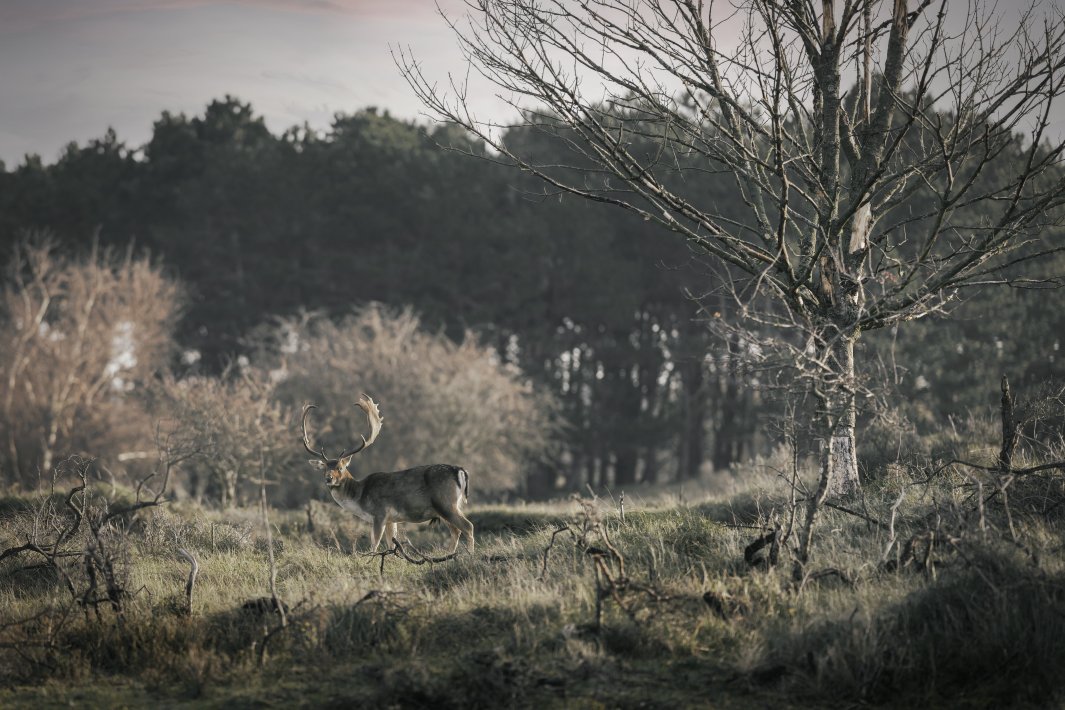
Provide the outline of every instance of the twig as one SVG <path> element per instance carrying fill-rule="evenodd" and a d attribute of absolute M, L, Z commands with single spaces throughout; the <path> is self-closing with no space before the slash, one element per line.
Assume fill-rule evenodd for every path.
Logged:
<path fill-rule="evenodd" d="M 273 547 L 273 537 L 268 515 L 266 492 L 265 472 L 262 465 L 262 456 L 260 452 L 260 482 L 262 518 L 265 530 L 267 554 L 269 569 L 269 586 L 272 600 L 279 612 L 281 628 L 287 625 L 285 609 L 277 591 L 276 578 L 277 573 Z"/>
<path fill-rule="evenodd" d="M 544 552 L 543 564 L 541 574 L 539 579 L 543 581 L 546 576 L 549 554 L 555 543 L 557 536 L 563 532 L 569 532 L 576 543 L 577 535 L 568 524 L 562 524 L 552 532 L 550 541 Z"/>
<path fill-rule="evenodd" d="M 900 492 L 898 497 L 890 510 L 890 515 L 888 527 L 889 535 L 888 543 L 885 547 L 882 557 L 882 564 L 886 564 L 891 551 L 895 545 L 897 540 L 897 534 L 895 529 L 895 525 L 898 508 L 904 499 L 905 495 L 905 487 Z"/>
<path fill-rule="evenodd" d="M 193 595 L 195 584 L 199 569 L 199 564 L 196 558 L 184 548 L 177 548 L 178 555 L 188 561 L 190 565 L 190 570 L 187 582 L 185 587 L 186 599 L 187 602 L 186 609 L 187 614 L 191 615 Z"/>
<path fill-rule="evenodd" d="M 855 583 L 853 579 L 844 571 L 837 568 L 825 568 L 805 575 L 799 588 L 800 594 L 808 582 L 816 581 L 829 576 L 837 576 L 843 582 L 849 586 L 853 587 Z"/>
<path fill-rule="evenodd" d="M 887 528 L 888 526 L 881 522 L 871 517 L 838 504 L 826 501 L 824 504 L 825 506 L 853 516 L 875 525 L 881 528 Z"/>

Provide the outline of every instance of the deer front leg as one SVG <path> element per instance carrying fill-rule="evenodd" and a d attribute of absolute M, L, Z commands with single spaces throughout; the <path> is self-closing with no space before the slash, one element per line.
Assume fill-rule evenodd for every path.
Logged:
<path fill-rule="evenodd" d="M 376 552 L 380 542 L 383 537 L 387 523 L 387 519 L 383 517 L 375 517 L 373 520 L 371 530 L 371 554 Z"/>
<path fill-rule="evenodd" d="M 394 522 L 390 522 L 386 524 L 387 534 L 384 541 L 386 545 L 390 547 L 394 545 L 397 540 L 398 530 L 398 525 Z"/>

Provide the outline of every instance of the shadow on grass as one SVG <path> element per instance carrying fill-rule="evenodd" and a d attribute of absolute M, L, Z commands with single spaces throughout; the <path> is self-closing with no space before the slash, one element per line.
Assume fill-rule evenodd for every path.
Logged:
<path fill-rule="evenodd" d="M 973 558 L 971 568 L 912 593 L 902 602 L 879 609 L 875 614 L 819 624 L 800 633 L 770 641 L 767 663 L 752 675 L 809 698 L 848 700 L 861 703 L 924 706 L 930 703 L 972 707 L 1041 706 L 1062 699 L 1065 686 L 1065 578 L 1050 576 L 1010 554 L 986 551 Z"/>
<path fill-rule="evenodd" d="M 509 533 L 514 534 L 526 534 L 553 525 L 561 518 L 556 514 L 536 512 L 527 512 L 516 508 L 507 510 L 499 509 L 473 510 L 467 515 L 475 527 L 476 534 L 497 535 Z"/>

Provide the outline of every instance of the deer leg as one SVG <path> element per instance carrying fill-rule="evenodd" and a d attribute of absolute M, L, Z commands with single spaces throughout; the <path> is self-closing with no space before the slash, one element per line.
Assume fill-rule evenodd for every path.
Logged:
<path fill-rule="evenodd" d="M 387 534 L 385 540 L 386 546 L 393 546 L 397 540 L 398 530 L 397 523 L 393 522 L 386 523 Z"/>
<path fill-rule="evenodd" d="M 442 513 L 442 517 L 452 530 L 454 536 L 451 553 L 454 553 L 457 549 L 460 536 L 465 536 L 470 553 L 474 551 L 474 526 L 462 513 L 456 510 L 452 510 Z"/>
<path fill-rule="evenodd" d="M 372 523 L 371 532 L 371 554 L 376 552 L 379 544 L 384 535 L 385 528 L 387 523 L 387 519 L 382 517 L 375 517 Z"/>
<path fill-rule="evenodd" d="M 451 523 L 445 520 L 445 522 L 451 534 L 451 542 L 448 554 L 454 554 L 458 547 L 461 534 L 461 530 Z"/>
<path fill-rule="evenodd" d="M 470 521 L 459 512 L 458 515 L 462 522 L 463 532 L 467 540 L 469 551 L 472 553 L 475 547 L 474 532 L 474 527 L 471 521 Z"/>

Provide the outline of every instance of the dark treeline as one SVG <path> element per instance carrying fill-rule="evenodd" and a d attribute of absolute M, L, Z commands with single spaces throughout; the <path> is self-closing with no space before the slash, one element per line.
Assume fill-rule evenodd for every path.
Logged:
<path fill-rule="evenodd" d="M 611 208 L 544 193 L 541 185 L 489 160 L 472 160 L 460 152 L 483 153 L 483 148 L 445 126 L 427 130 L 371 109 L 337 118 L 325 134 L 298 127 L 273 136 L 249 105 L 228 97 L 210 104 L 202 116 L 162 114 L 147 145 L 131 149 L 112 132 L 83 146 L 70 144 L 52 166 L 31 155 L 13 169 L 0 169 L 0 235 L 6 252 L 28 233 L 47 232 L 67 248 L 84 251 L 97 242 L 148 250 L 189 287 L 191 296 L 178 333 L 182 346 L 202 353 L 202 368 L 215 369 L 242 349 L 242 337 L 268 318 L 307 309 L 339 316 L 368 301 L 416 308 L 427 325 L 457 336 L 471 328 L 510 362 L 556 393 L 565 408 L 567 438 L 557 465 L 528 473 L 531 495 L 556 487 L 682 480 L 765 451 L 773 440 L 764 423 L 776 405 L 760 392 L 758 375 L 745 370 L 739 343 L 713 337 L 704 320 L 736 314 L 729 299 L 712 294 L 716 276 L 680 239 Z M 867 343 L 892 386 L 892 431 L 940 431 L 947 421 L 994 404 L 994 383 L 1005 370 L 1020 389 L 1062 377 L 1061 333 L 1065 331 L 1065 296 L 1058 290 L 1013 288 L 961 294 L 952 319 L 923 322 L 900 333 L 879 333 Z M 729 176 L 709 176 L 699 189 L 714 189 L 722 201 L 735 200 Z M 508 141 L 543 141 L 543 151 L 557 150 L 532 128 L 514 128 Z M 894 435 L 869 438 L 868 446 L 897 447 L 907 442 Z M 1038 265 L 1036 276 L 1065 272 L 1061 259 Z M 373 382 L 350 384 L 372 392 Z M 702 311 L 688 293 L 702 296 Z"/>

